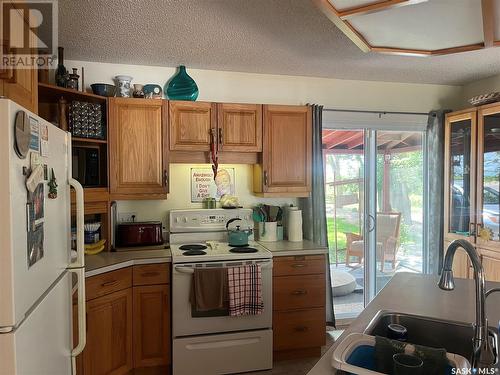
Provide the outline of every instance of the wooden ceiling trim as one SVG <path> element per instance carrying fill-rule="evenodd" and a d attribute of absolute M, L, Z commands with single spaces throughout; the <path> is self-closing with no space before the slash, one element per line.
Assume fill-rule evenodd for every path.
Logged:
<path fill-rule="evenodd" d="M 489 48 L 494 46 L 495 38 L 494 6 L 494 0 L 482 0 L 481 4 L 482 12 L 483 25 L 484 43 L 484 48 Z"/>
<path fill-rule="evenodd" d="M 347 22 L 341 19 L 339 13 L 331 3 L 327 0 L 312 0 L 315 5 L 356 45 L 364 52 L 369 52 L 371 49 L 371 47 L 362 35 L 356 30 Z"/>
<path fill-rule="evenodd" d="M 433 55 L 433 51 L 427 50 L 406 49 L 402 48 L 384 47 L 372 47 L 372 51 L 386 54 L 390 54 L 406 56 L 422 56 L 424 57 Z"/>
<path fill-rule="evenodd" d="M 433 50 L 431 54 L 434 55 L 443 55 L 456 53 L 473 51 L 477 50 L 484 49 L 484 43 L 476 43 L 478 44 L 473 44 L 464 46 L 454 47 L 444 49 L 434 50 Z"/>
<path fill-rule="evenodd" d="M 442 55 L 473 51 L 483 49 L 487 46 L 500 46 L 500 40 L 494 40 L 494 0 L 482 0 L 483 20 L 483 24 L 485 42 L 481 43 L 435 50 L 425 50 L 378 46 L 371 45 L 363 35 L 357 30 L 352 25 L 346 18 L 376 11 L 381 11 L 400 6 L 404 6 L 416 4 L 428 1 L 429 0 L 387 0 L 379 1 L 366 5 L 339 11 L 331 4 L 329 0 L 311 0 L 344 34 L 364 52 L 374 52 L 397 55 L 408 56 L 419 56 L 424 57 L 436 55 Z M 483 19 L 488 18 L 486 22 Z"/>
<path fill-rule="evenodd" d="M 405 6 L 412 5 L 428 1 L 429 0 L 384 0 L 380 1 L 377 1 L 373 3 L 343 10 L 337 11 L 340 18 L 343 20 L 349 19 L 350 17 L 355 16 L 383 11 L 393 8 Z"/>

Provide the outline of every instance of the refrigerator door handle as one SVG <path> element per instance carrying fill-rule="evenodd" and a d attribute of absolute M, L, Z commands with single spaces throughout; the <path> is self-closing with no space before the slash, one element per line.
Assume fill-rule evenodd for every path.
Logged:
<path fill-rule="evenodd" d="M 78 345 L 71 351 L 73 370 L 74 375 L 76 371 L 75 363 L 76 365 L 76 358 L 83 350 L 86 344 L 86 311 L 85 298 L 86 300 L 85 291 L 85 269 L 83 268 L 69 270 L 77 275 L 77 283 L 76 285 L 77 289 L 78 329 Z"/>
<path fill-rule="evenodd" d="M 76 246 L 77 256 L 75 261 L 70 264 L 69 268 L 79 268 L 84 267 L 84 201 L 84 193 L 82 185 L 76 180 L 70 177 L 69 184 L 75 189 L 76 201 Z"/>

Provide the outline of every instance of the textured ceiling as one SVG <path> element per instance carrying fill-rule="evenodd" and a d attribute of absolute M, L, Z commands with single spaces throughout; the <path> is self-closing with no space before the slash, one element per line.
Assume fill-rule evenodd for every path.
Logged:
<path fill-rule="evenodd" d="M 59 44 L 65 47 L 65 57 L 69 59 L 142 65 L 173 66 L 184 64 L 192 68 L 263 73 L 381 81 L 447 84 L 463 84 L 500 73 L 500 48 L 444 56 L 424 57 L 393 56 L 374 53 L 364 54 L 318 10 L 310 0 L 59 0 Z"/>

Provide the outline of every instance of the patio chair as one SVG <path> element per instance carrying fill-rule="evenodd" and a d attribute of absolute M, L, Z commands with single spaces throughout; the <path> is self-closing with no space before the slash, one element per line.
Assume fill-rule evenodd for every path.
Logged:
<path fill-rule="evenodd" d="M 376 235 L 377 239 L 377 260 L 380 261 L 380 271 L 384 273 L 385 261 L 392 261 L 392 269 L 395 269 L 396 256 L 399 246 L 400 227 L 401 217 L 401 213 L 397 212 L 377 212 L 377 219 Z M 354 233 L 344 232 L 347 238 L 346 249 L 346 265 L 350 267 L 350 257 L 358 257 L 360 265 L 363 261 L 364 253 L 364 245 L 363 236 Z"/>

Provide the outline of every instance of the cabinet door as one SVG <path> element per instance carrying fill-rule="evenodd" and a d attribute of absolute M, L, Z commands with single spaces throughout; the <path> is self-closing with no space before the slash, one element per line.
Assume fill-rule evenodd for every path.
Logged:
<path fill-rule="evenodd" d="M 262 176 L 262 189 L 264 193 L 296 193 L 311 192 L 311 158 L 312 146 L 311 111 L 308 106 L 288 106 L 264 105 L 264 130 Z"/>
<path fill-rule="evenodd" d="M 499 253 L 499 257 L 494 257 L 483 255 L 482 256 L 482 263 L 485 273 L 485 279 L 488 281 L 500 282 L 500 255 Z"/>
<path fill-rule="evenodd" d="M 38 111 L 38 73 L 36 69 L 14 69 L 12 70 L 0 71 L 0 79 L 2 82 L 3 90 L 2 88 L 3 95 L 36 114 Z M 7 77 L 7 74 L 11 78 L 3 79 L 1 77 Z"/>
<path fill-rule="evenodd" d="M 478 118 L 478 143 L 477 198 L 477 243 L 483 248 L 500 251 L 500 219 L 499 215 L 500 211 L 500 105 L 497 104 L 480 110 Z"/>
<path fill-rule="evenodd" d="M 476 185 L 475 177 L 476 167 L 476 110 L 467 112 L 448 115 L 446 119 L 445 132 L 445 216 L 444 231 L 445 239 L 449 241 L 461 238 L 474 243 L 475 239 L 475 207 Z"/>
<path fill-rule="evenodd" d="M 167 177 L 167 112 L 166 101 L 151 99 L 110 98 L 109 123 L 110 167 L 110 190 L 112 194 L 164 194 L 168 192 Z"/>
<path fill-rule="evenodd" d="M 237 104 L 223 103 L 217 105 L 217 109 L 218 119 L 217 123 L 218 127 L 218 140 L 219 150 L 224 151 L 249 152 L 262 152 L 262 106 L 251 104 Z"/>
<path fill-rule="evenodd" d="M 87 302 L 87 343 L 83 353 L 84 357 L 84 367 L 85 375 L 97 375 L 112 374 L 114 375 L 127 374 L 132 368 L 132 289 L 128 288 L 108 295 L 91 300 Z"/>
<path fill-rule="evenodd" d="M 150 366 L 162 366 L 170 363 L 170 342 L 171 338 L 170 329 L 170 296 L 169 285 L 151 285 L 149 286 L 139 286 L 133 288 L 134 320 L 133 336 L 134 346 L 134 368 Z"/>
<path fill-rule="evenodd" d="M 209 151 L 211 143 L 211 133 L 216 131 L 216 103 L 181 101 L 169 101 L 170 135 L 170 150 L 187 151 Z"/>

